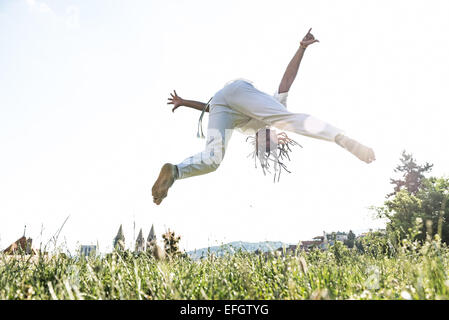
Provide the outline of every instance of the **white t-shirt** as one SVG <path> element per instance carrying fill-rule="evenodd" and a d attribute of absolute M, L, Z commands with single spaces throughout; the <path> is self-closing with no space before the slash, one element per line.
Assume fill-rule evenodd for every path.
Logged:
<path fill-rule="evenodd" d="M 244 134 L 248 135 L 252 135 L 256 133 L 260 128 L 266 127 L 265 123 L 256 119 L 252 119 L 242 127 L 235 128 Z M 274 98 L 287 108 L 287 102 L 288 92 L 278 93 L 277 91 L 273 96 Z"/>

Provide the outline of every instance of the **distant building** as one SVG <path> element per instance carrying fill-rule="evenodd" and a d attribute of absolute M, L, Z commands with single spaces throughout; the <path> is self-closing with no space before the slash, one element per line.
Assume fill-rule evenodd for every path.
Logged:
<path fill-rule="evenodd" d="M 153 224 L 150 230 L 149 234 L 147 238 L 147 242 L 152 242 L 150 241 L 156 240 L 155 229 L 154 231 L 154 226 Z"/>
<path fill-rule="evenodd" d="M 8 255 L 21 254 L 35 254 L 38 252 L 32 248 L 32 240 L 31 238 L 27 238 L 23 236 L 14 242 L 4 250 L 3 249 L 3 253 Z"/>
<path fill-rule="evenodd" d="M 113 247 L 114 249 L 124 251 L 125 249 L 125 239 L 122 228 L 122 225 L 120 225 L 118 232 L 116 236 L 113 241 Z"/>
<path fill-rule="evenodd" d="M 339 232 L 325 233 L 325 237 L 330 245 L 333 245 L 335 241 L 337 241 L 344 242 L 348 240 L 348 234 L 349 233 L 337 231 Z"/>
<path fill-rule="evenodd" d="M 162 259 L 165 255 L 164 250 L 157 245 L 157 240 L 154 228 L 154 225 L 152 225 L 150 231 L 146 240 L 143 236 L 143 232 L 141 228 L 135 243 L 135 249 L 134 247 L 135 252 L 143 252 L 145 251 L 151 254 L 158 259 Z M 123 231 L 122 225 L 120 225 L 119 229 L 116 236 L 113 241 L 113 248 L 116 250 L 125 251 L 125 237 Z"/>
<path fill-rule="evenodd" d="M 297 245 L 290 245 L 287 247 L 285 249 L 286 253 L 295 253 L 295 252 L 301 250 L 308 251 L 316 248 L 317 249 L 326 250 L 328 244 L 327 240 L 323 240 L 324 237 L 318 236 L 319 237 L 314 237 L 313 240 L 300 241 L 300 245 L 299 250 Z M 283 252 L 284 248 L 279 248 L 275 251 Z"/>
<path fill-rule="evenodd" d="M 80 250 L 80 255 L 83 256 L 95 256 L 97 251 L 97 246 L 95 245 L 81 245 Z"/>
<path fill-rule="evenodd" d="M 154 228 L 154 225 L 152 225 L 151 229 L 147 238 L 146 244 L 146 248 L 147 252 L 153 252 L 153 250 L 156 245 L 157 241 Z"/>
<path fill-rule="evenodd" d="M 140 229 L 140 231 L 136 240 L 135 247 L 135 252 L 144 252 L 145 250 L 145 240 L 142 233 L 142 229 Z"/>
<path fill-rule="evenodd" d="M 326 250 L 329 244 L 329 236 L 331 236 L 324 231 L 323 230 L 323 235 L 314 237 L 311 241 L 301 241 L 301 249 L 308 250 L 315 248 L 323 250 Z"/>
<path fill-rule="evenodd" d="M 300 250 L 308 251 L 314 249 L 327 250 L 329 245 L 331 245 L 335 242 L 332 240 L 333 236 L 332 234 L 329 234 L 324 231 L 322 236 L 316 236 L 311 239 L 313 240 L 309 240 L 301 241 L 300 244 Z M 297 245 L 290 245 L 290 246 L 286 248 L 286 253 L 287 252 L 291 253 L 296 251 L 297 249 Z M 344 237 L 343 233 L 339 232 L 334 235 L 336 235 L 337 240 L 338 239 L 343 239 Z M 283 248 L 279 248 L 278 251 L 283 251 Z"/>
<path fill-rule="evenodd" d="M 337 234 L 336 236 L 336 240 L 339 241 L 343 242 L 347 240 L 348 239 L 348 235 L 345 233 L 340 233 L 342 234 Z"/>

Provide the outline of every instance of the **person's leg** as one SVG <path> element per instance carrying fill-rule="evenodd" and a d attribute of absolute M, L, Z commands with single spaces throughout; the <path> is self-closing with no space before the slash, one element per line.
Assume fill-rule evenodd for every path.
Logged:
<path fill-rule="evenodd" d="M 179 173 L 178 179 L 182 179 L 205 174 L 215 171 L 219 166 L 224 157 L 227 145 L 232 135 L 233 130 L 237 122 L 243 117 L 239 113 L 225 106 L 216 105 L 211 107 L 208 126 L 205 150 L 193 156 L 187 158 L 177 165 Z"/>
<path fill-rule="evenodd" d="M 284 106 L 271 96 L 254 88 L 251 84 L 245 82 L 241 82 L 225 91 L 225 98 L 229 106 L 235 110 L 265 123 L 269 126 L 307 136 L 332 142 L 335 142 L 355 155 L 361 160 L 368 163 L 376 159 L 373 150 L 343 135 L 343 131 L 329 124 L 310 115 L 302 113 L 293 113 L 287 110 Z"/>
<path fill-rule="evenodd" d="M 343 131 L 333 126 L 310 115 L 302 113 L 293 113 L 287 109 L 278 101 L 273 97 L 257 89 L 252 85 L 246 82 L 238 82 L 240 83 L 224 91 L 227 104 L 233 109 L 259 121 L 263 122 L 267 125 L 276 127 L 283 130 L 289 131 L 308 136 L 333 142 L 338 134 Z"/>
<path fill-rule="evenodd" d="M 217 105 L 212 105 L 210 109 L 209 120 L 205 150 L 195 155 L 188 158 L 176 165 L 168 163 L 162 167 L 160 174 L 153 187 L 152 193 L 154 202 L 159 205 L 167 195 L 168 190 L 176 180 L 206 174 L 215 171 L 219 166 L 224 156 L 227 145 L 231 137 L 234 128 L 238 123 L 250 120 L 247 117 L 225 106 Z"/>
<path fill-rule="evenodd" d="M 157 179 L 152 188 L 153 203 L 154 201 L 158 206 L 167 195 L 168 190 L 173 184 L 178 177 L 178 170 L 175 165 L 169 163 L 165 163 L 162 167 L 159 175 Z"/>

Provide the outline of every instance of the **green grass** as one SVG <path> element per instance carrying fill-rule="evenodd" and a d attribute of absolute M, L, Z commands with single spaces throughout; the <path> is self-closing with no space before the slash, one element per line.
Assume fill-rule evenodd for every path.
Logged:
<path fill-rule="evenodd" d="M 316 251 L 280 256 L 263 256 L 242 252 L 221 257 L 209 257 L 198 261 L 182 258 L 158 261 L 145 255 L 136 256 L 132 254 L 120 255 L 115 253 L 101 258 L 78 259 L 59 254 L 46 258 L 41 257 L 32 262 L 28 257 L 12 258 L 0 255 L 0 299 L 410 299 L 449 299 L 449 282 L 448 278 L 449 250 L 438 242 L 433 241 L 420 245 L 410 242 L 397 249 L 394 254 L 383 254 L 379 248 L 363 254 L 339 244 L 326 251 Z"/>

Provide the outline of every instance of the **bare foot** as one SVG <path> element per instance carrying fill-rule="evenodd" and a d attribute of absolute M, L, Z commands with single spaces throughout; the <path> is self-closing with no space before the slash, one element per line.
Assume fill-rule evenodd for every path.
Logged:
<path fill-rule="evenodd" d="M 177 172 L 177 167 L 169 163 L 165 163 L 162 167 L 158 178 L 154 184 L 152 188 L 153 202 L 159 205 L 166 196 L 167 196 L 168 190 L 173 184 L 176 178 Z"/>
<path fill-rule="evenodd" d="M 356 141 L 350 138 L 345 136 L 346 135 L 339 134 L 335 139 L 336 143 L 350 152 L 361 160 L 367 163 L 371 163 L 372 161 L 376 160 L 375 155 L 373 149 L 363 145 Z"/>

